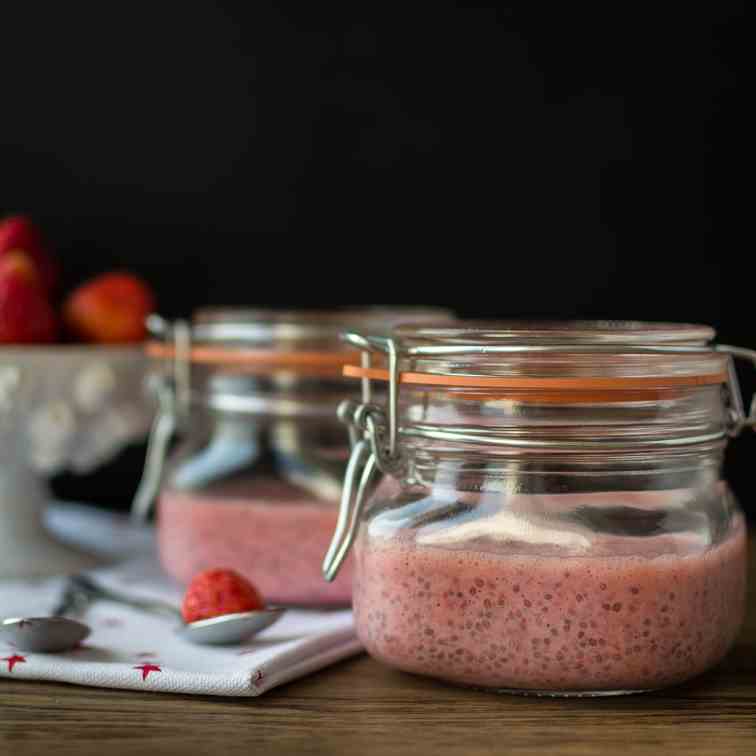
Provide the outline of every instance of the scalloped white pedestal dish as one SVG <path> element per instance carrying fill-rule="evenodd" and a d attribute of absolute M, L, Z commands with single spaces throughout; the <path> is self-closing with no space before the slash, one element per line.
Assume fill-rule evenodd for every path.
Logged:
<path fill-rule="evenodd" d="M 60 471 L 88 472 L 112 457 L 124 446 L 145 436 L 154 412 L 153 405 L 145 386 L 146 362 L 141 345 L 108 347 L 98 346 L 59 345 L 55 346 L 0 346 L 0 577 L 32 577 L 70 573 L 94 565 L 96 558 L 56 541 L 43 525 L 43 514 L 50 497 L 45 478 Z"/>

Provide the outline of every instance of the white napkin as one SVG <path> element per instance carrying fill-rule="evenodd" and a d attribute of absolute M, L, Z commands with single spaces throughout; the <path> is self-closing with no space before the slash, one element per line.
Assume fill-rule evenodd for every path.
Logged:
<path fill-rule="evenodd" d="M 79 618 L 93 629 L 80 648 L 65 653 L 45 654 L 20 652 L 0 640 L 0 677 L 59 681 L 92 686 L 209 695 L 256 696 L 280 684 L 305 675 L 363 650 L 355 635 L 351 611 L 288 611 L 278 622 L 242 646 L 214 647 L 192 645 L 175 634 L 173 620 L 106 601 L 97 601 Z M 97 544 L 100 555 L 124 557 L 124 545 L 133 556 L 129 560 L 90 573 L 94 579 L 111 588 L 142 598 L 158 598 L 179 605 L 181 590 L 161 573 L 154 557 L 151 537 L 122 518 L 83 508 L 56 508 L 49 522 L 56 531 L 82 543 L 87 540 L 77 534 L 98 534 Z M 59 599 L 63 584 L 61 577 L 42 581 L 0 581 L 0 617 L 47 615 Z"/>

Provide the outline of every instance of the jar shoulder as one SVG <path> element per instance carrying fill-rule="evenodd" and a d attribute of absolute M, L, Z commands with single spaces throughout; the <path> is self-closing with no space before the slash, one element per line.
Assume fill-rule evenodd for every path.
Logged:
<path fill-rule="evenodd" d="M 661 489 L 522 491 L 505 481 L 484 481 L 478 486 L 465 488 L 447 484 L 420 485 L 383 478 L 372 495 L 361 531 L 362 541 L 403 541 L 414 545 L 452 549 L 476 549 L 492 552 L 564 556 L 601 555 L 654 555 L 668 553 L 682 554 L 699 552 L 726 539 L 742 518 L 738 503 L 726 483 L 718 479 L 697 486 Z"/>

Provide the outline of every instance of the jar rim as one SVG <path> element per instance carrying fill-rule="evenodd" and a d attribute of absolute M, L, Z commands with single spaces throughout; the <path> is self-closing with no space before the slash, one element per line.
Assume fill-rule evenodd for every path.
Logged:
<path fill-rule="evenodd" d="M 392 356 L 397 382 L 500 389 L 597 390 L 622 390 L 665 389 L 683 386 L 709 385 L 728 382 L 728 355 L 710 343 L 716 331 L 708 326 L 630 321 L 539 321 L 506 320 L 494 321 L 404 324 L 395 328 L 391 338 L 383 339 L 352 333 L 345 335 L 345 340 L 369 353 Z M 353 377 L 383 379 L 384 372 L 375 372 L 379 366 L 364 358 L 360 368 L 347 366 L 344 373 Z"/>
<path fill-rule="evenodd" d="M 340 333 L 353 328 L 365 329 L 370 332 L 386 333 L 399 323 L 410 321 L 448 322 L 451 314 L 449 309 L 420 306 L 376 306 L 341 309 L 298 309 L 278 310 L 267 308 L 243 308 L 223 307 L 201 308 L 194 313 L 192 320 L 192 340 L 213 343 L 232 342 L 264 347 L 273 345 L 277 342 L 326 341 L 331 343 L 330 348 L 341 350 Z M 233 347 L 235 343 L 227 343 L 227 347 Z"/>
<path fill-rule="evenodd" d="M 395 334 L 401 341 L 427 340 L 436 343 L 471 343 L 554 344 L 616 345 L 620 346 L 673 344 L 677 345 L 702 346 L 715 339 L 716 331 L 712 327 L 700 324 L 625 320 L 525 320 L 507 319 L 496 321 L 477 320 L 441 323 L 421 322 L 401 324 L 394 329 Z"/>

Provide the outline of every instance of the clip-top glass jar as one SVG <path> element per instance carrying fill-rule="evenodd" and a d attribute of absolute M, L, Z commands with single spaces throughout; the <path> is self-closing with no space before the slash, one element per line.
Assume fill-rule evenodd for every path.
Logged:
<path fill-rule="evenodd" d="M 164 367 L 159 391 L 161 411 L 155 422 L 144 477 L 135 502 L 135 513 L 144 517 L 158 489 L 158 545 L 162 565 L 169 574 L 184 584 L 202 570 L 218 567 L 232 568 L 251 579 L 269 602 L 297 605 L 348 605 L 351 596 L 350 565 L 343 578 L 328 586 L 320 577 L 320 561 L 335 526 L 344 468 L 349 454 L 348 434 L 335 415 L 339 401 L 354 392 L 354 383 L 341 375 L 344 364 L 354 358 L 354 351 L 338 337 L 346 327 L 358 327 L 384 334 L 414 310 L 371 309 L 327 312 L 208 309 L 196 313 L 191 324 L 153 322 L 163 339 L 150 342 L 147 352 Z M 168 439 L 176 431 L 181 441 L 163 468 Z M 449 317 L 445 311 L 420 310 L 432 318 Z"/>
<path fill-rule="evenodd" d="M 368 355 L 388 355 L 389 367 L 346 367 L 347 374 L 389 385 L 388 405 L 349 402 L 341 411 L 361 436 L 352 449 L 340 522 L 324 563 L 325 576 L 332 580 L 354 539 L 356 555 L 353 599 L 358 635 L 374 657 L 403 670 L 492 690 L 555 695 L 606 695 L 656 689 L 696 676 L 719 661 L 734 642 L 744 614 L 746 541 L 744 518 L 720 474 L 726 439 L 755 420 L 744 415 L 733 364 L 733 354 L 756 362 L 756 352 L 711 344 L 714 333 L 709 327 L 628 322 L 508 323 L 439 326 L 402 326 L 388 340 L 351 334 L 348 338 Z M 371 493 L 373 474 L 387 473 Z"/>

